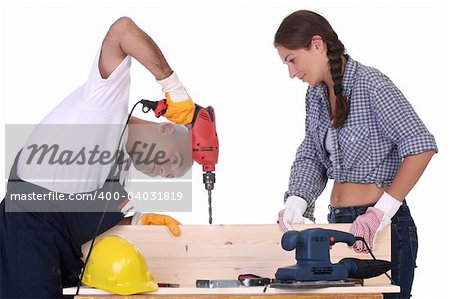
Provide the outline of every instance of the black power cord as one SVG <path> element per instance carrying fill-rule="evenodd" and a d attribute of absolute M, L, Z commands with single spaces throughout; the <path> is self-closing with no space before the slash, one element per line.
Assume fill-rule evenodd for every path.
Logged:
<path fill-rule="evenodd" d="M 128 116 L 121 133 L 118 144 L 115 154 L 116 156 L 112 167 L 116 166 L 118 162 L 118 158 L 120 157 L 119 151 L 123 136 L 125 132 L 133 112 L 136 107 L 141 102 L 143 105 L 142 111 L 147 114 L 150 110 L 148 106 L 150 101 L 146 100 L 141 100 L 136 102 L 132 108 Z M 75 295 L 78 295 L 84 274 L 85 269 L 92 251 L 94 243 L 99 231 L 107 209 L 109 201 L 107 203 L 97 226 L 96 231 L 92 239 L 86 259 L 81 271 L 80 277 Z"/>
<path fill-rule="evenodd" d="M 91 254 L 96 237 L 97 236 L 103 220 L 107 209 L 108 203 L 107 203 L 101 217 L 96 229 L 96 231 L 93 238 L 92 239 L 87 256 L 84 265 L 83 265 L 80 277 L 75 295 L 77 295 L 79 294 L 79 290 L 81 286 L 81 284 L 86 266 L 89 260 L 89 258 Z"/>
<path fill-rule="evenodd" d="M 372 256 L 373 260 L 377 260 L 372 251 L 368 245 L 366 241 L 363 237 L 356 237 L 355 235 L 355 240 L 358 241 L 362 241 L 368 250 L 370 255 Z M 386 272 L 383 273 L 388 277 L 388 278 L 392 284 L 395 284 L 390 275 Z"/>

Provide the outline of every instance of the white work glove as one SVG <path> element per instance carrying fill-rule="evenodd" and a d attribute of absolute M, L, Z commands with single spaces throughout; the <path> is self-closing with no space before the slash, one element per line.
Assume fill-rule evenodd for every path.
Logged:
<path fill-rule="evenodd" d="M 358 237 L 363 237 L 366 241 L 371 249 L 373 249 L 375 241 L 376 234 L 382 230 L 391 223 L 391 219 L 396 213 L 402 204 L 402 203 L 387 193 L 385 191 L 373 208 L 372 207 L 368 208 L 365 214 L 358 216 L 353 223 L 350 229 L 351 233 Z M 368 252 L 368 250 L 362 241 L 356 241 L 353 247 L 356 252 Z"/>
<path fill-rule="evenodd" d="M 293 223 L 303 224 L 305 223 L 305 219 L 303 216 L 307 208 L 307 202 L 303 199 L 297 196 L 289 196 L 286 200 L 284 209 L 278 213 L 278 223 L 283 232 L 290 230 L 295 230 L 292 226 Z"/>
<path fill-rule="evenodd" d="M 167 109 L 164 115 L 164 117 L 173 122 L 177 124 L 189 124 L 192 122 L 195 111 L 195 105 L 182 84 L 175 72 L 173 72 L 170 76 L 162 80 L 157 81 L 161 86 L 166 98 L 167 104 Z"/>

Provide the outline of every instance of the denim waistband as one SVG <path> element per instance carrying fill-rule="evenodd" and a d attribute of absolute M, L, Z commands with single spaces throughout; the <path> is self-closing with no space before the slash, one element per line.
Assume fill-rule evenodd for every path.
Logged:
<path fill-rule="evenodd" d="M 330 205 L 328 207 L 330 213 L 334 214 L 349 213 L 361 211 L 365 211 L 367 208 L 372 207 L 376 204 L 374 202 L 373 204 L 356 206 L 342 207 L 334 207 Z M 403 208 L 404 207 L 407 207 L 407 204 L 405 199 L 402 203 Z"/>

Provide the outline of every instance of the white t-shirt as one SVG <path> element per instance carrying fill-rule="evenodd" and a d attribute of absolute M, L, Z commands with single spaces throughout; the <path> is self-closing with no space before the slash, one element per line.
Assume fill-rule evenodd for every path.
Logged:
<path fill-rule="evenodd" d="M 111 170 L 111 163 L 107 163 L 107 151 L 112 155 L 116 151 L 121 133 L 128 115 L 128 107 L 130 84 L 131 57 L 127 56 L 107 79 L 102 78 L 99 69 L 100 49 L 97 54 L 87 82 L 70 94 L 47 115 L 34 130 L 22 151 L 18 165 L 18 175 L 21 179 L 54 191 L 69 193 L 87 192 L 100 188 Z M 44 156 L 39 147 L 46 145 L 49 150 Z M 104 153 L 102 163 L 94 161 L 101 161 L 100 156 Z M 43 158 L 39 165 L 39 157 Z M 122 142 L 127 139 L 124 135 Z"/>
<path fill-rule="evenodd" d="M 331 132 L 331 128 L 329 127 L 326 134 L 325 141 L 325 148 L 328 153 L 330 161 L 333 163 L 331 164 L 335 164 L 335 159 L 336 153 L 332 143 L 331 135 L 330 130 Z"/>

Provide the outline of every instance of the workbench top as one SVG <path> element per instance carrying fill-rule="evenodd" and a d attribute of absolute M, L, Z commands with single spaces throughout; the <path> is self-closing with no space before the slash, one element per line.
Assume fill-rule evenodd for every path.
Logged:
<path fill-rule="evenodd" d="M 237 279 L 239 274 L 251 273 L 259 276 L 273 278 L 277 268 L 289 265 L 295 264 L 295 251 L 284 251 L 281 247 L 280 241 L 283 234 L 277 224 L 263 225 L 181 225 L 181 237 L 174 237 L 169 233 L 167 228 L 162 226 L 138 226 L 120 225 L 115 227 L 98 237 L 97 241 L 104 235 L 118 235 L 127 239 L 139 247 L 147 262 L 150 270 L 158 282 L 163 283 L 180 284 L 181 288 L 160 288 L 155 292 L 150 293 L 138 298 L 151 298 L 163 296 L 180 299 L 215 295 L 222 297 L 227 295 L 231 298 L 237 298 L 267 295 L 283 298 L 309 298 L 297 294 L 374 294 L 378 296 L 382 293 L 399 292 L 399 287 L 392 285 L 385 275 L 363 281 L 365 286 L 317 288 L 290 290 L 270 288 L 263 294 L 263 287 L 213 288 L 195 288 L 196 279 L 221 280 Z M 376 237 L 374 253 L 378 259 L 390 260 L 390 230 L 386 229 Z M 356 253 L 352 248 L 342 243 L 337 243 L 330 252 L 331 260 L 336 262 L 345 257 L 354 257 L 362 259 L 371 259 L 369 254 Z M 80 298 L 86 299 L 93 298 L 120 298 L 100 290 L 83 287 Z M 314 227 L 349 231 L 350 224 L 294 225 L 295 230 L 301 230 Z M 331 297 L 332 298 L 383 298 L 370 296 L 359 297 L 355 295 L 348 296 Z M 75 294 L 75 288 L 64 289 L 64 294 Z M 88 244 L 84 244 L 83 251 L 85 257 L 88 249 Z M 311 298 L 330 298 L 319 295 Z"/>
<path fill-rule="evenodd" d="M 400 292 L 400 287 L 393 285 L 373 285 L 369 286 L 336 287 L 322 288 L 318 288 L 291 290 L 268 288 L 264 294 L 264 287 L 250 287 L 228 288 L 199 288 L 191 287 L 169 288 L 160 288 L 154 292 L 145 293 L 140 295 L 156 296 L 163 295 L 200 295 L 250 295 L 255 296 L 260 295 L 283 294 L 287 295 L 292 294 L 306 294 L 310 295 L 317 294 L 372 294 L 391 293 Z M 89 297 L 89 295 L 107 295 L 106 298 L 120 297 L 119 295 L 115 295 L 102 290 L 88 287 L 80 287 L 79 297 L 82 298 Z M 76 291 L 76 288 L 68 288 L 64 290 L 64 294 L 74 295 Z M 95 296 L 95 298 L 100 298 L 104 296 L 99 297 Z"/>

